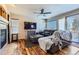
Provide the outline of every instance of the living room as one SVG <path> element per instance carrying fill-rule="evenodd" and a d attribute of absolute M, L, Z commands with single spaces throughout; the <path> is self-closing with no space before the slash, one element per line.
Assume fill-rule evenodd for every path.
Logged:
<path fill-rule="evenodd" d="M 10 4 L 5 4 L 0 6 L 5 9 L 5 10 L 8 15 L 9 13 L 9 17 L 8 22 L 10 23 L 6 26 L 8 26 L 8 39 L 6 44 L 5 42 L 5 44 L 0 50 L 0 51 L 2 55 L 11 55 L 9 54 L 18 55 L 16 54 L 21 55 L 19 54 L 24 55 L 30 55 L 28 54 L 33 55 L 76 55 L 74 54 L 78 55 L 79 54 L 79 50 L 78 45 L 79 45 L 78 32 L 79 26 L 78 28 L 79 10 L 79 4 L 70 4 L 72 5 L 68 4 L 69 5 L 63 4 L 58 5 L 56 4 L 43 4 L 45 5 L 41 4 L 12 4 L 14 5 Z M 73 32 L 76 33 L 72 35 L 73 38 L 76 38 L 72 40 L 69 40 L 69 42 L 64 40 L 60 40 L 63 41 L 62 44 L 63 46 L 67 46 L 65 48 L 61 48 L 57 42 L 58 46 L 57 47 L 53 45 L 53 42 L 50 42 L 51 44 L 50 43 L 51 47 L 50 45 L 51 50 L 47 48 L 46 50 L 46 44 L 49 43 L 50 40 L 52 40 L 51 36 L 54 34 L 55 34 L 56 31 L 60 33 L 60 32 L 65 33 L 65 37 L 67 32 L 67 37 L 66 37 L 63 39 L 70 37 L 72 37 L 68 35 L 72 34 L 69 32 Z M 14 49 L 14 51 L 9 51 L 12 50 L 13 50 Z M 76 37 L 73 36 L 76 35 Z M 17 43 L 18 41 L 18 45 Z M 12 47 L 13 49 L 11 49 Z M 18 49 L 18 53 L 17 51 Z M 61 45 L 61 42 L 60 43 Z"/>

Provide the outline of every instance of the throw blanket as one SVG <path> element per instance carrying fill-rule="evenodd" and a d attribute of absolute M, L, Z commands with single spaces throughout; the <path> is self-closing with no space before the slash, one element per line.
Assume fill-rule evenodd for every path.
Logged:
<path fill-rule="evenodd" d="M 40 48 L 44 50 L 44 51 L 49 50 L 51 46 L 54 42 L 50 40 L 52 39 L 49 39 L 53 37 L 52 36 L 48 36 L 48 37 L 39 38 L 38 40 Z"/>
<path fill-rule="evenodd" d="M 61 45 L 62 43 L 60 39 L 60 35 L 58 31 L 55 31 L 53 35 L 47 37 L 39 38 L 38 40 L 40 48 L 44 50 L 44 51 L 49 50 L 52 44 L 59 45 L 59 49 L 61 50 Z"/>
<path fill-rule="evenodd" d="M 62 39 L 69 40 L 69 42 L 72 38 L 72 36 L 71 32 L 67 31 L 55 31 L 53 34 L 53 35 L 47 37 L 39 38 L 38 40 L 40 48 L 44 50 L 44 51 L 49 50 L 52 44 L 58 45 L 58 46 L 61 51 L 62 47 L 62 43 L 60 37 L 60 35 Z"/>
<path fill-rule="evenodd" d="M 55 44 L 55 47 L 57 44 L 60 50 L 62 49 L 62 48 L 61 44 L 62 46 L 62 42 L 60 38 L 60 32 L 59 31 L 55 31 L 53 35 L 52 36 L 52 40 Z"/>
<path fill-rule="evenodd" d="M 72 33 L 69 31 L 60 31 L 60 35 L 62 39 L 64 39 L 68 41 L 71 41 L 72 37 Z"/>

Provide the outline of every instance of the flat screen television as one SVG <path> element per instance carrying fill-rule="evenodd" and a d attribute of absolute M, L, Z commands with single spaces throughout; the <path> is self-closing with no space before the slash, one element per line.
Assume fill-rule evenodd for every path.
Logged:
<path fill-rule="evenodd" d="M 24 22 L 24 29 L 36 29 L 36 23 L 30 22 Z"/>

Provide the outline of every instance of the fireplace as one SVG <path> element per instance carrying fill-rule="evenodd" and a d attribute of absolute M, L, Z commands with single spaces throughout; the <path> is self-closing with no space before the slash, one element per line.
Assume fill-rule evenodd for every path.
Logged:
<path fill-rule="evenodd" d="M 6 35 L 7 29 L 0 29 L 0 50 L 6 43 Z"/>
<path fill-rule="evenodd" d="M 1 16 L 0 17 L 0 50 L 7 42 L 8 35 L 7 24 L 8 26 L 8 21 L 4 18 Z"/>

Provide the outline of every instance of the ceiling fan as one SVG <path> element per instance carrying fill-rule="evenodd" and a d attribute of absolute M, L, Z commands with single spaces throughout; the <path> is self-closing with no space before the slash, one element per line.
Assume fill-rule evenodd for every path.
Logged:
<path fill-rule="evenodd" d="M 44 16 L 47 14 L 51 14 L 51 12 L 45 12 L 45 9 L 41 9 L 40 12 L 33 12 L 36 14 L 42 14 Z"/>

